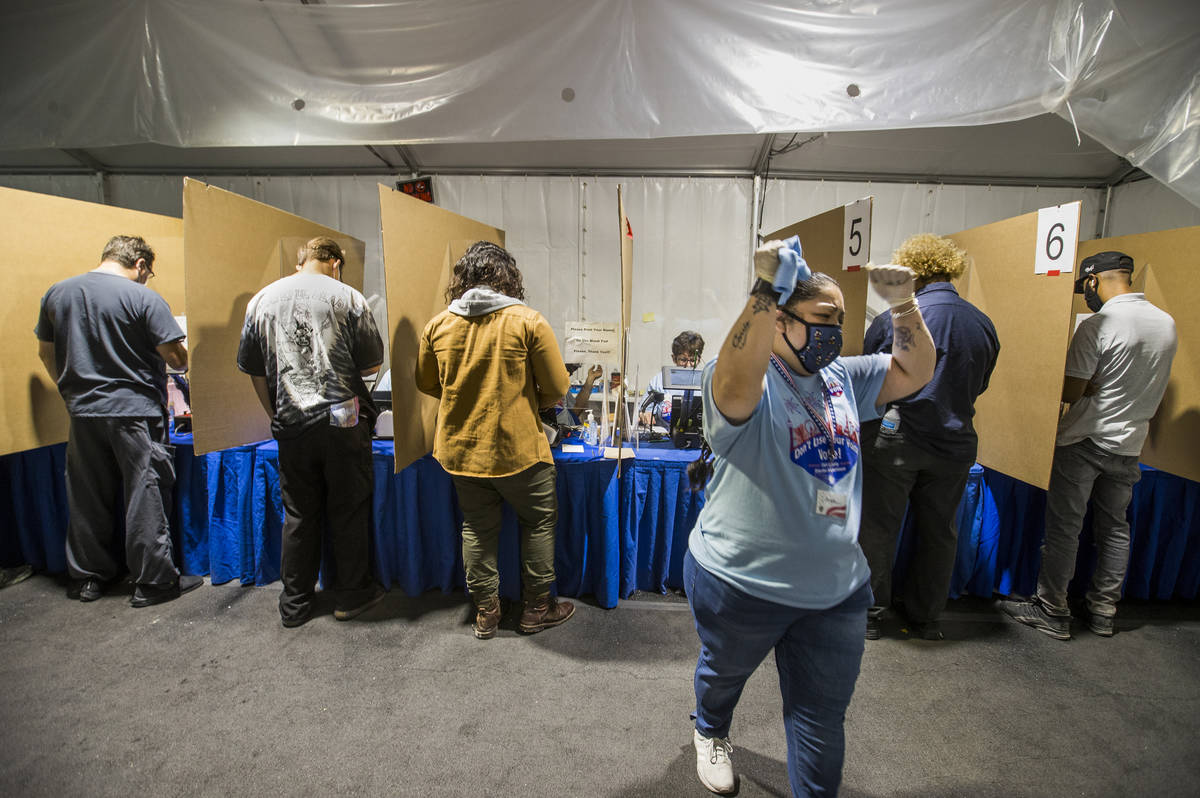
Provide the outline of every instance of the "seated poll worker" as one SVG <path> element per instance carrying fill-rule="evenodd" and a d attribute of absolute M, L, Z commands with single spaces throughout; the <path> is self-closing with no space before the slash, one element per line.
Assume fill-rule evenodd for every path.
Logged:
<path fill-rule="evenodd" d="M 113 236 L 104 247 L 98 267 L 53 285 L 42 298 L 36 331 L 40 358 L 67 405 L 70 421 L 66 460 L 66 482 L 69 517 L 65 550 L 71 582 L 67 596 L 87 603 L 99 599 L 119 576 L 121 566 L 109 552 L 123 495 L 124 503 L 125 563 L 136 585 L 130 604 L 138 608 L 169 601 L 202 584 L 202 577 L 181 574 L 175 563 L 169 520 L 175 476 L 167 413 L 167 368 L 186 369 L 188 357 L 183 333 L 164 298 L 145 285 L 153 276 L 154 252 L 140 236 Z"/>
<path fill-rule="evenodd" d="M 647 384 L 647 400 L 639 415 L 639 422 L 645 426 L 652 426 L 656 421 L 665 427 L 669 427 L 672 414 L 673 400 L 683 399 L 684 391 L 664 390 L 661 370 L 653 374 Z M 672 362 L 680 368 L 695 369 L 699 367 L 705 343 L 703 337 L 697 332 L 686 330 L 681 332 L 673 339 L 671 347 Z"/>
<path fill-rule="evenodd" d="M 908 508 L 912 515 L 917 548 L 897 608 L 902 611 L 912 635 L 926 640 L 943 640 L 939 619 L 946 603 L 957 554 L 956 514 L 977 452 L 977 436 L 973 427 L 974 401 L 987 387 L 1000 348 L 996 331 L 987 315 L 959 296 L 951 281 L 964 273 L 967 254 L 949 239 L 924 232 L 907 238 L 893 255 L 893 262 L 913 269 L 922 317 L 935 343 L 938 357 L 933 379 L 916 394 L 891 403 L 880 420 L 862 424 L 863 510 L 860 543 L 869 564 L 875 604 L 868 613 L 865 638 L 878 640 L 885 611 L 892 602 L 892 570 L 897 541 Z M 893 344 L 890 310 L 875 317 L 865 336 L 863 353 L 891 352 Z"/>
<path fill-rule="evenodd" d="M 1070 406 L 1059 422 L 1045 513 L 1045 532 L 1036 595 L 1027 601 L 1001 601 L 1000 608 L 1013 618 L 1058 640 L 1071 638 L 1071 613 L 1068 604 L 1068 586 L 1075 571 L 1080 531 L 1090 502 L 1097 560 L 1081 613 L 1092 633 L 1111 638 L 1130 553 L 1130 534 L 1127 513 L 1134 486 L 1141 476 L 1138 461 L 1154 415 L 1165 392 L 1178 340 L 1173 319 L 1132 287 L 1133 258 L 1123 252 L 1107 251 L 1083 259 L 1074 292 L 1083 294 L 1092 315 L 1080 322 L 1068 347 L 1062 401 Z"/>
<path fill-rule="evenodd" d="M 603 366 L 600 364 L 595 364 L 589 368 L 585 378 L 574 398 L 573 405 L 573 409 L 577 411 L 586 410 L 591 397 L 593 388 L 596 382 L 603 374 Z"/>
<path fill-rule="evenodd" d="M 524 304 L 522 276 L 511 253 L 492 243 L 479 240 L 456 262 L 447 292 L 449 307 L 431 319 L 422 332 L 415 374 L 418 389 L 440 400 L 432 455 L 452 477 L 463 516 L 462 548 L 468 591 L 477 610 L 473 631 L 477 639 L 494 638 L 501 618 L 497 561 L 504 501 L 514 508 L 520 527 L 524 608 L 517 627 L 528 635 L 565 622 L 574 613 L 574 604 L 552 597 L 557 512 L 556 469 L 538 411 L 553 407 L 568 392 L 569 380 L 553 330 L 542 314 Z"/>
<path fill-rule="evenodd" d="M 756 282 L 745 307 L 722 345 L 718 358 L 703 369 L 703 427 L 714 457 L 707 501 L 690 536 L 684 567 L 685 586 L 701 645 L 694 678 L 696 701 L 694 738 L 698 777 L 709 790 L 726 794 L 736 789 L 729 736 L 733 713 L 747 679 L 774 649 L 782 694 L 790 781 L 794 795 L 835 795 L 840 783 L 844 751 L 844 717 L 860 668 L 866 612 L 872 602 L 869 567 L 857 541 L 861 508 L 860 419 L 875 417 L 876 407 L 917 392 L 932 377 L 936 354 L 913 293 L 913 272 L 891 264 L 870 269 L 868 278 L 893 309 L 893 353 L 840 358 L 845 301 L 836 280 L 825 274 L 809 272 L 793 240 L 767 242 L 754 253 Z"/>
<path fill-rule="evenodd" d="M 351 620 L 380 602 L 386 593 L 371 572 L 369 523 L 374 485 L 371 442 L 377 412 L 363 378 L 377 373 L 383 361 L 383 342 L 367 302 L 360 292 L 340 281 L 344 254 L 336 240 L 319 236 L 308 241 L 296 272 L 265 287 L 248 302 L 237 358 L 237 368 L 249 375 L 278 443 L 280 490 L 285 516 L 282 532 L 280 616 L 283 627 L 292 628 L 305 624 L 313 616 L 324 534 L 329 534 L 333 559 L 334 619 Z"/>

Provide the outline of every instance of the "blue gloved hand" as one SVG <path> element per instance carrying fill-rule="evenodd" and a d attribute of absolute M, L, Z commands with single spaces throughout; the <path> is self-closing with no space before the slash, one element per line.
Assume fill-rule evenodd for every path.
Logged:
<path fill-rule="evenodd" d="M 802 255 L 801 245 L 796 235 L 784 241 L 772 240 L 766 242 L 756 249 L 754 256 L 755 273 L 758 278 L 770 284 L 779 295 L 778 303 L 781 305 L 788 301 L 798 281 L 811 279 L 811 271 Z"/>
<path fill-rule="evenodd" d="M 798 281 L 806 281 L 811 278 L 811 271 L 802 254 L 802 247 L 798 236 L 793 236 L 785 241 L 778 251 L 779 266 L 773 281 L 773 286 L 780 294 L 779 305 L 786 304 Z"/>

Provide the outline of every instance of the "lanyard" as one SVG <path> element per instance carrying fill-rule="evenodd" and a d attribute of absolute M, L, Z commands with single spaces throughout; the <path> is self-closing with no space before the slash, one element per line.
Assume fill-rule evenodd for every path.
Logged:
<path fill-rule="evenodd" d="M 832 396 L 824 377 L 818 373 L 822 387 L 821 395 L 822 399 L 821 409 L 825 413 L 818 413 L 808 396 L 802 393 L 792 378 L 788 370 L 775 354 L 771 354 L 771 361 L 772 365 L 792 390 L 825 437 L 831 455 L 836 457 L 838 450 L 835 434 L 836 428 L 836 413 L 833 402 Z"/>

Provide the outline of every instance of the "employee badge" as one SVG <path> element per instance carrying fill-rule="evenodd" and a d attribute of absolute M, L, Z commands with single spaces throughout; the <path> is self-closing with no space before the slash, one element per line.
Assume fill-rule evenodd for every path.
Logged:
<path fill-rule="evenodd" d="M 847 510 L 848 494 L 818 489 L 816 497 L 815 514 L 822 516 L 845 519 Z"/>

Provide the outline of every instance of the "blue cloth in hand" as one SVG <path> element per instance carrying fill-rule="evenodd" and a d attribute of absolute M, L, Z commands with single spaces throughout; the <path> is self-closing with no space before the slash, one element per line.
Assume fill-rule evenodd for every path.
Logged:
<path fill-rule="evenodd" d="M 773 288 L 780 293 L 779 305 L 786 304 L 798 281 L 805 281 L 811 278 L 811 271 L 802 254 L 802 247 L 798 236 L 793 236 L 783 241 L 784 245 L 778 251 L 779 266 L 776 272 Z"/>

